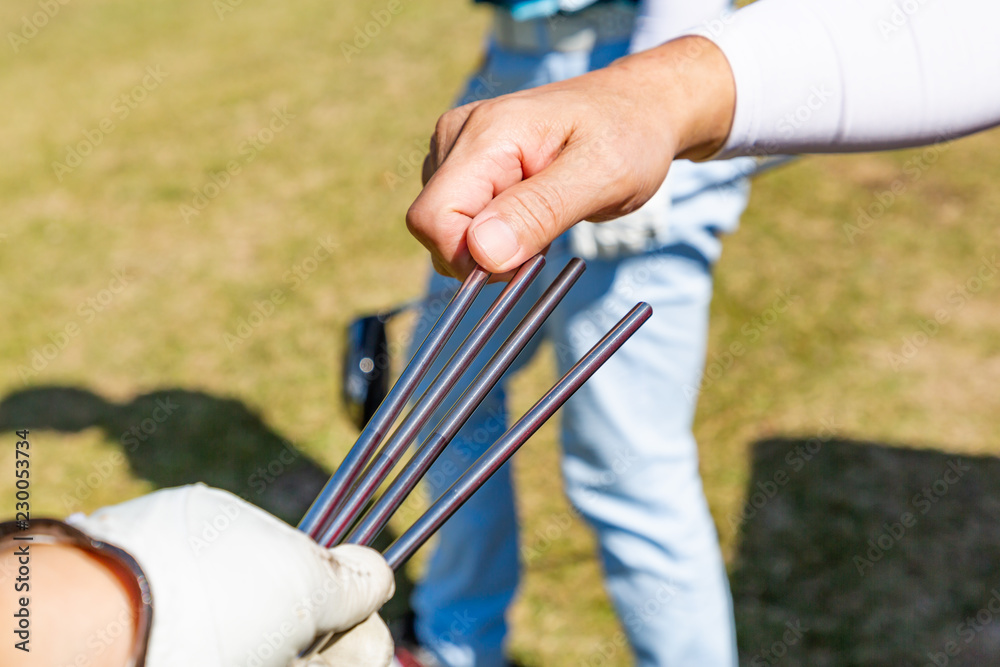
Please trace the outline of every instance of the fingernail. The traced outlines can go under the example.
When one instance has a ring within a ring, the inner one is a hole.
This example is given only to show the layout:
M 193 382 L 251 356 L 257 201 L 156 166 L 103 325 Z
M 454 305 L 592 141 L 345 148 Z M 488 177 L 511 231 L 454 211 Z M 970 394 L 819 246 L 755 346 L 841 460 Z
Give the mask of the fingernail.
M 473 228 L 472 233 L 481 250 L 498 266 L 502 265 L 513 257 L 519 251 L 520 247 L 518 240 L 513 231 L 507 224 L 498 217 L 492 217 Z

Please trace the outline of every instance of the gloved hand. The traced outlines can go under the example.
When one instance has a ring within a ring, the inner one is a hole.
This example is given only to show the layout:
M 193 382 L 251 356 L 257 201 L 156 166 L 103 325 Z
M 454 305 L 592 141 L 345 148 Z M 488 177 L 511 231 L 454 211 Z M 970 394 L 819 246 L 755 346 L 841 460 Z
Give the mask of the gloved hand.
M 66 521 L 89 535 L 130 552 L 146 573 L 153 596 L 153 624 L 146 661 L 149 667 L 253 665 L 259 667 L 286 667 L 317 637 L 328 632 L 349 630 L 321 657 L 307 664 L 343 667 L 382 667 L 390 663 L 393 647 L 388 630 L 375 613 L 394 593 L 393 574 L 377 551 L 353 545 L 324 550 L 304 534 L 230 493 L 199 484 L 160 491 L 97 511 L 88 517 L 75 515 Z

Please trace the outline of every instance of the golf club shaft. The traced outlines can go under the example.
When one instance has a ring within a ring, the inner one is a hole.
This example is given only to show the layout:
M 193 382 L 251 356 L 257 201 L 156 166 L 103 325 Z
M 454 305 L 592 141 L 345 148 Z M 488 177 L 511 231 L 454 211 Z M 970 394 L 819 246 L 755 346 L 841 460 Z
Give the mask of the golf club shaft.
M 401 536 L 383 554 L 390 566 L 397 570 L 449 518 L 497 471 L 584 382 L 592 376 L 651 315 L 652 309 L 647 303 L 639 303 L 571 369 L 455 483 Z
M 355 444 L 315 500 L 299 524 L 299 529 L 307 533 L 315 539 L 348 493 L 376 449 L 466 313 L 477 296 L 489 280 L 490 274 L 477 265 L 466 279 L 445 308 L 416 353 L 360 435 Z
M 446 416 L 438 423 L 433 432 L 422 444 L 391 485 L 345 540 L 349 543 L 369 545 L 385 526 L 391 516 L 396 512 L 430 467 L 499 381 L 520 353 L 585 270 L 585 261 L 575 258 L 570 261 L 477 376 Z
M 434 379 L 406 417 L 373 460 L 357 485 L 334 507 L 327 525 L 319 531 L 319 544 L 329 547 L 339 542 L 362 513 L 365 507 L 414 439 L 468 369 L 477 356 L 541 271 L 545 261 L 543 256 L 537 255 L 523 264 L 480 321 Z

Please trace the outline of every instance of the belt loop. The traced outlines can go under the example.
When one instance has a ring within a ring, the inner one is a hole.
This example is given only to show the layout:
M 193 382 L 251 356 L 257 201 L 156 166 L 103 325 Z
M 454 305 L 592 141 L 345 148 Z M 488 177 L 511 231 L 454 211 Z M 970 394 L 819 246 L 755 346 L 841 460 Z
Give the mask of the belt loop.
M 549 28 L 549 21 L 550 17 L 545 17 L 544 19 L 531 21 L 534 25 L 535 39 L 539 52 L 547 52 L 552 50 L 551 38 Z
M 582 52 L 592 50 L 596 44 L 604 43 L 614 40 L 622 40 L 630 38 L 635 18 L 635 5 L 618 2 L 599 2 L 576 12 L 562 13 L 521 21 L 516 21 L 509 10 L 498 6 L 494 10 L 494 39 L 500 47 L 513 52 L 541 55 L 552 51 L 567 52 Z
M 505 10 L 498 6 L 494 7 L 493 27 L 494 41 L 503 46 L 513 43 L 513 37 L 510 23 L 505 19 L 509 17 L 509 13 L 505 18 Z

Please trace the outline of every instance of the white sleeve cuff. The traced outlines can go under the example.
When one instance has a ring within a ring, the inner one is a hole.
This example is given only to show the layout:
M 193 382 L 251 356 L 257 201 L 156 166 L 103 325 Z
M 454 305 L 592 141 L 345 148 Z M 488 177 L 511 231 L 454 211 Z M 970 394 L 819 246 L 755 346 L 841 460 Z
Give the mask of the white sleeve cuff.
M 736 83 L 736 108 L 731 134 L 717 157 L 790 153 L 869 151 L 932 143 L 1000 124 L 1000 86 L 995 85 L 1000 69 L 1000 41 L 994 33 L 1000 22 L 1000 4 L 990 0 L 952 0 L 947 4 L 926 0 L 840 0 L 835 4 L 820 0 L 760 0 L 753 5 L 689 33 L 713 40 L 728 58 Z

